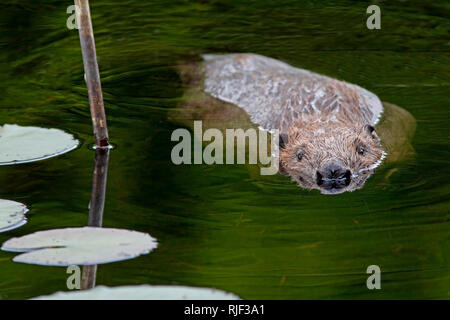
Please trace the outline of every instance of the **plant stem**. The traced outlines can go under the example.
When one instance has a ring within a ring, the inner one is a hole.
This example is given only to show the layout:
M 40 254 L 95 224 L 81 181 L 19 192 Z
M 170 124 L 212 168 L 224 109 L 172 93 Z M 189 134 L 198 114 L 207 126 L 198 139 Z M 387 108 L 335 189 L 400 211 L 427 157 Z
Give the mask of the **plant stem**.
M 109 156 L 109 149 L 96 149 L 95 152 L 95 163 L 92 183 L 92 187 L 91 198 L 89 206 L 89 215 L 88 226 L 95 227 L 102 227 L 102 222 L 104 209 L 106 190 L 108 168 Z
M 98 65 L 97 61 L 95 43 L 88 0 L 75 0 L 77 21 L 78 26 L 85 73 L 89 97 L 91 114 L 96 144 L 97 148 L 104 148 L 109 146 L 109 140 L 102 92 Z
M 89 265 L 87 266 L 83 266 L 82 273 L 81 288 L 82 290 L 86 290 L 94 288 L 96 284 L 96 278 L 98 266 L 96 265 Z
M 97 148 L 95 151 L 95 162 L 92 183 L 91 199 L 89 205 L 89 213 L 88 226 L 93 227 L 102 227 L 105 199 L 107 179 L 109 156 L 110 149 L 106 148 Z M 83 290 L 94 288 L 96 283 L 97 265 L 91 265 L 89 266 L 83 266 L 81 286 L 82 291 Z

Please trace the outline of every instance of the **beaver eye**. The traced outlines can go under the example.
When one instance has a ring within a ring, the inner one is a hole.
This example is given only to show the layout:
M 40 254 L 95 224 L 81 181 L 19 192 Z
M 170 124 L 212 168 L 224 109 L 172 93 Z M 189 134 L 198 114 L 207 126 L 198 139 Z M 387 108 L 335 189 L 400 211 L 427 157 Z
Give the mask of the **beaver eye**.
M 362 146 L 357 146 L 356 149 L 357 153 L 361 155 L 364 155 L 365 153 L 365 148 Z
M 365 130 L 370 134 L 376 129 L 372 126 L 368 124 L 367 123 L 364 127 Z
M 298 151 L 296 155 L 297 161 L 301 161 L 303 157 L 303 152 L 302 151 Z

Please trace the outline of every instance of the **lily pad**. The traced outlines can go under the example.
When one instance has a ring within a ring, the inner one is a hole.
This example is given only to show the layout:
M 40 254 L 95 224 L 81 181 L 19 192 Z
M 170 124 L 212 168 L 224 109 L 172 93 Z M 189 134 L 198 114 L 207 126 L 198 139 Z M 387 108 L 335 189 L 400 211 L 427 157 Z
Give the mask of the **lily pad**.
M 148 234 L 129 230 L 108 228 L 104 228 L 84 227 L 85 228 L 75 228 L 57 229 L 45 231 L 41 231 L 18 238 L 13 238 L 5 242 L 1 249 L 5 251 L 18 252 L 26 252 L 15 257 L 12 261 L 23 263 L 52 266 L 87 265 L 110 263 L 134 258 L 140 255 L 146 254 L 157 247 L 157 241 Z
M 34 298 L 33 300 L 237 300 L 241 299 L 237 295 L 216 289 L 188 287 L 186 286 L 140 285 L 138 286 L 126 286 L 114 287 L 98 286 L 92 289 L 88 290 L 64 292 L 57 292 L 51 295 Z
M 26 223 L 25 213 L 28 211 L 27 207 L 23 204 L 18 202 L 7 200 L 0 199 L 0 233 L 4 232 L 20 227 Z
M 79 142 L 73 136 L 58 129 L 50 129 L 35 127 L 24 127 L 16 125 L 5 124 L 4 126 L 0 126 L 0 165 L 5 165 L 25 163 L 42 160 L 60 155 L 70 151 L 77 147 Z

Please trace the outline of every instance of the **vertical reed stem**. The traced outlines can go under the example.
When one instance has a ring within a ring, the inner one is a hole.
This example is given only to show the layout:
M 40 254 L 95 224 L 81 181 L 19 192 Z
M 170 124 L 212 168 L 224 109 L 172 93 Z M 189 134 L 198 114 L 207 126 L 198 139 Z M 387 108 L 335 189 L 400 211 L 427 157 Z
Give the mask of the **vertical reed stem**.
M 91 114 L 95 139 L 97 148 L 95 155 L 95 167 L 93 176 L 92 191 L 89 212 L 89 220 L 88 225 L 94 227 L 101 227 L 102 223 L 104 207 L 109 155 L 109 140 L 102 92 L 93 31 L 88 0 L 74 0 L 76 7 L 77 22 L 78 26 L 84 66 L 85 78 L 88 90 Z M 96 281 L 97 265 L 83 266 L 82 289 L 94 288 Z
M 94 288 L 96 284 L 96 278 L 98 266 L 96 265 L 90 265 L 88 266 L 83 266 L 82 275 L 81 286 L 81 290 L 86 290 Z
M 96 144 L 97 148 L 104 148 L 109 146 L 109 140 L 104 105 L 100 79 L 99 70 L 97 62 L 95 43 L 88 0 L 74 0 L 76 7 L 76 13 L 83 59 L 85 74 L 89 97 L 91 114 Z

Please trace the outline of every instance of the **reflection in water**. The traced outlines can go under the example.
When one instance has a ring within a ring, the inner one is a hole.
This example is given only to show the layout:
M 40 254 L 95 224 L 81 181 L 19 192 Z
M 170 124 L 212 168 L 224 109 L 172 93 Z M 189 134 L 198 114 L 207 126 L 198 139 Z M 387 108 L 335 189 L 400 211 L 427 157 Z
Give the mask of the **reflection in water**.
M 97 227 L 102 227 L 102 221 L 104 208 L 107 178 L 108 167 L 109 157 L 109 148 L 99 148 L 95 150 L 95 164 L 93 176 L 91 199 L 90 201 L 88 226 Z
M 97 148 L 95 151 L 95 162 L 92 183 L 92 187 L 91 198 L 89 206 L 89 213 L 88 226 L 93 227 L 102 227 L 103 216 L 105 199 L 108 167 L 110 148 Z M 90 289 L 95 287 L 96 279 L 97 265 L 92 265 L 90 266 L 84 266 L 83 269 L 81 287 L 82 290 Z
M 93 265 L 89 266 L 83 266 L 82 277 L 81 285 L 81 289 L 84 290 L 90 289 L 95 287 L 96 281 L 97 265 Z

